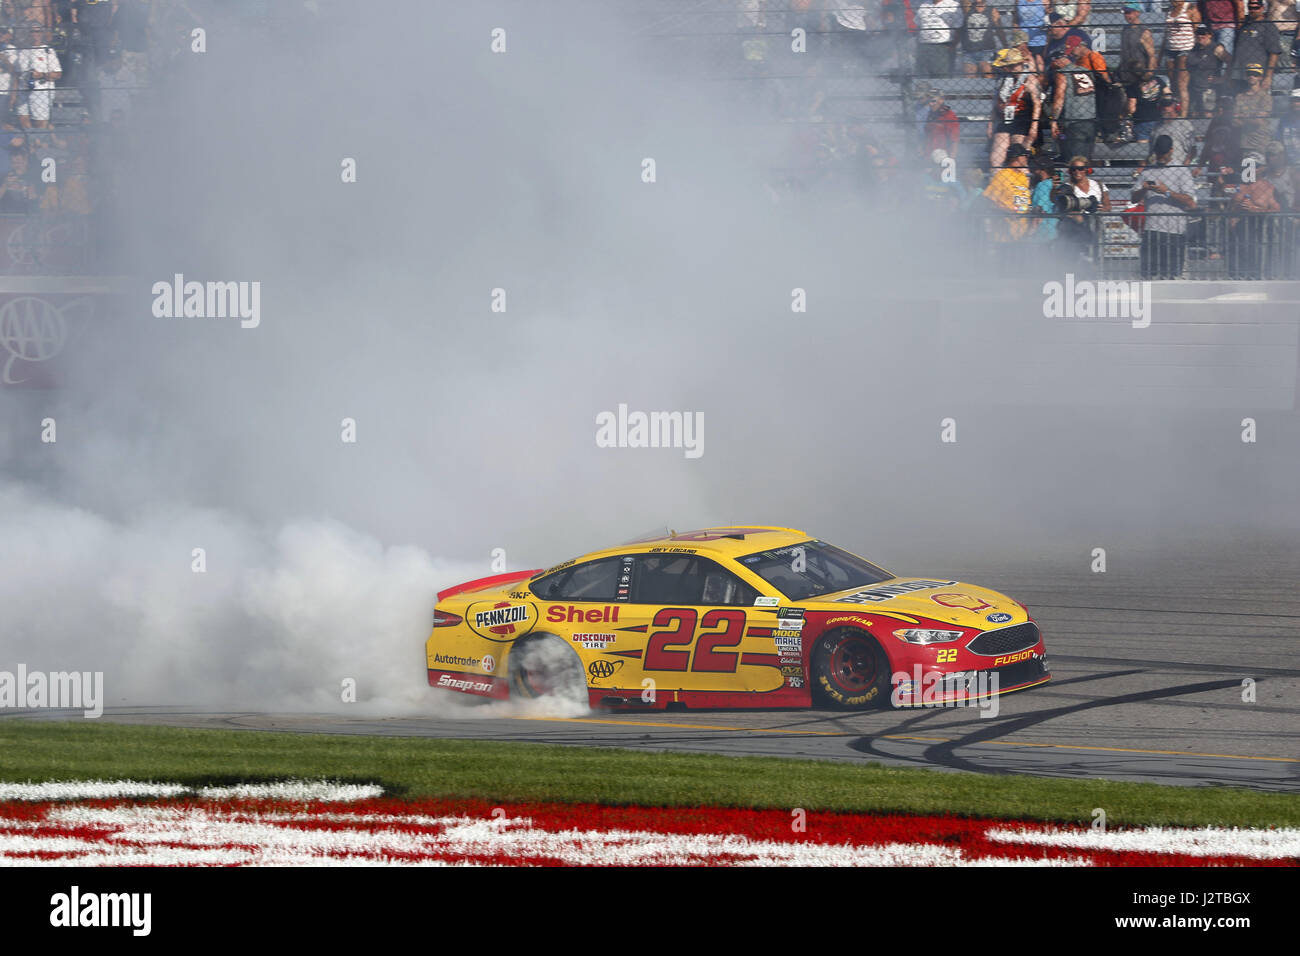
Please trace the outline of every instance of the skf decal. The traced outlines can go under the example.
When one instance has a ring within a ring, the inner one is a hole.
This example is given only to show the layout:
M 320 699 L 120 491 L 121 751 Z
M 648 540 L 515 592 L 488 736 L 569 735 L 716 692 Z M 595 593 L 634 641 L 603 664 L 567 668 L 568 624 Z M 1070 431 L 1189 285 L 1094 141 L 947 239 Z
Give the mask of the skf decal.
M 584 608 L 571 605 L 566 606 L 556 605 L 547 609 L 547 620 L 551 623 L 618 623 L 620 607 L 614 605 L 607 605 L 600 607 Z
M 958 592 L 945 592 L 933 595 L 929 598 L 936 603 L 951 608 L 963 608 L 973 612 L 993 607 L 989 603 L 970 595 Z
M 874 603 L 887 601 L 910 592 L 954 585 L 956 581 L 938 581 L 924 580 L 903 583 L 895 585 L 886 585 L 856 592 L 843 598 L 838 599 L 838 603 Z
M 480 602 L 470 605 L 465 612 L 465 621 L 475 633 L 492 640 L 513 640 L 529 632 L 538 620 L 535 606 L 529 602 L 500 601 L 496 602 Z
M 995 667 L 1006 664 L 1011 664 L 1031 657 L 1033 653 L 1032 649 L 1019 653 L 995 658 L 992 666 Z

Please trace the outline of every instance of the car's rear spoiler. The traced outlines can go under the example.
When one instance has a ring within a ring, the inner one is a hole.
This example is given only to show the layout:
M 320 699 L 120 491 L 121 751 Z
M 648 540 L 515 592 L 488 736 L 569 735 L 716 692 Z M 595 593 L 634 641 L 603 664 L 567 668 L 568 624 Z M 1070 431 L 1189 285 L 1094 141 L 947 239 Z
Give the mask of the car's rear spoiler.
M 436 600 L 441 601 L 449 597 L 466 592 L 481 590 L 496 586 L 503 586 L 510 583 L 527 579 L 539 573 L 542 569 L 534 569 L 532 570 L 511 572 L 477 579 L 438 592 Z

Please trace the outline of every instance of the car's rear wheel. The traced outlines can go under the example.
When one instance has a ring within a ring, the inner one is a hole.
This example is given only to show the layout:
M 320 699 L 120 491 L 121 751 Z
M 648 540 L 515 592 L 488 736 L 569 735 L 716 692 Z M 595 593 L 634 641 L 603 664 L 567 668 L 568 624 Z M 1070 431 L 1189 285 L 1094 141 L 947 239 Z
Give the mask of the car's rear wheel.
M 882 704 L 889 699 L 890 675 L 888 657 L 871 635 L 853 628 L 841 628 L 822 635 L 814 646 L 810 662 L 811 686 L 817 698 L 826 705 L 842 709 L 861 709 Z
M 574 650 L 562 639 L 553 635 L 538 635 L 524 638 L 513 647 L 509 655 L 508 679 L 512 693 L 526 699 L 553 697 L 586 705 L 588 701 L 587 686 L 581 661 Z

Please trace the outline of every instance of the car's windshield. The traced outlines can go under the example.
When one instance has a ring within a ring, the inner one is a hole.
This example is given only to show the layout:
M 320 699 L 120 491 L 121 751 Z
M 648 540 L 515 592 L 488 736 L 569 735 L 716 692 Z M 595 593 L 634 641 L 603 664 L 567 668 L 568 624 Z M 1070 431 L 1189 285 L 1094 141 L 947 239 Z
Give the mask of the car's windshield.
M 854 555 L 820 541 L 813 540 L 797 545 L 755 553 L 738 559 L 743 566 L 761 577 L 793 601 L 877 583 L 895 577 L 888 572 Z

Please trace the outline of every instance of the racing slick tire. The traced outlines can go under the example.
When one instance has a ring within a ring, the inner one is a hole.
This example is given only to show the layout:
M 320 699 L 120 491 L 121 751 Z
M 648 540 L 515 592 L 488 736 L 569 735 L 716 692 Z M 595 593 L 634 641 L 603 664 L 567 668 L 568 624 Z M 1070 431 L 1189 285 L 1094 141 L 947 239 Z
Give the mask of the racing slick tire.
M 838 709 L 860 709 L 887 704 L 890 696 L 890 672 L 888 659 L 884 651 L 870 634 L 854 628 L 839 628 L 819 637 L 812 651 L 810 662 L 810 682 L 815 699 L 826 706 Z
M 508 682 L 512 696 L 528 699 L 555 697 L 583 704 L 588 704 L 587 684 L 581 660 L 562 638 L 546 634 L 526 637 L 515 644 L 508 657 Z

